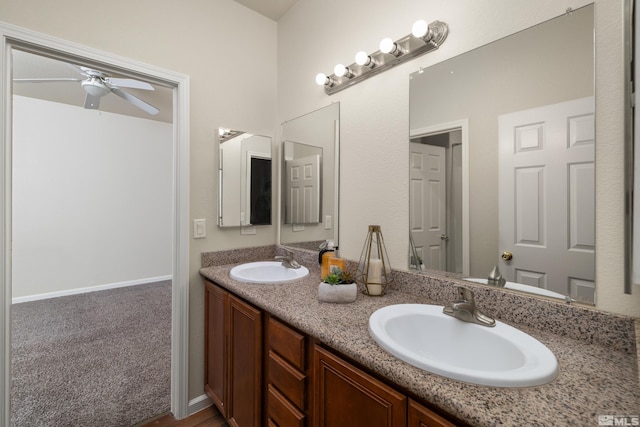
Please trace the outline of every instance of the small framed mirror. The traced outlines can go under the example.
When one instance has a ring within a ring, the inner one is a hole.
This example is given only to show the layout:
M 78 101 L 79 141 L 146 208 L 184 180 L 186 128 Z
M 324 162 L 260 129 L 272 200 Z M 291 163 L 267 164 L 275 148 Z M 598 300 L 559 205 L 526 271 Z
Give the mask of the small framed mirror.
M 219 198 L 218 227 L 234 227 L 264 225 L 270 225 L 272 221 L 272 174 L 271 137 L 256 135 L 241 131 L 219 128 Z

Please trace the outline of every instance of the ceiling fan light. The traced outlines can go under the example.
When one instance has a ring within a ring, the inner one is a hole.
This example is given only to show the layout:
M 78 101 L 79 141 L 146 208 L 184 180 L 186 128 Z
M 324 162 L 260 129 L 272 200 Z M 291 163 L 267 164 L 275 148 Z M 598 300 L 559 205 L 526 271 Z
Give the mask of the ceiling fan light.
M 109 93 L 109 89 L 99 80 L 101 79 L 93 78 L 81 81 L 81 85 L 83 88 L 89 95 L 99 97 L 103 96 Z

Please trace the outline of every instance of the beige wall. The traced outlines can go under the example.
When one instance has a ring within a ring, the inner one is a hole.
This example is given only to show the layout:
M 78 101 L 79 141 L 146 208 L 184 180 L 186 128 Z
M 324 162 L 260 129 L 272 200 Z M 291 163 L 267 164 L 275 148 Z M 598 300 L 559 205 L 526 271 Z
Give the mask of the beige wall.
M 92 5 L 82 0 L 67 0 L 60 2 L 41 0 L 18 1 L 0 0 L 0 20 L 15 25 L 156 66 L 190 75 L 190 178 L 191 218 L 205 218 L 207 222 L 207 239 L 190 240 L 190 328 L 189 399 L 203 395 L 203 285 L 198 273 L 201 252 L 274 243 L 276 239 L 276 226 L 259 226 L 256 236 L 241 236 L 239 229 L 219 230 L 216 225 L 217 201 L 217 128 L 221 126 L 273 137 L 276 124 L 277 23 L 231 0 L 190 0 L 185 2 L 140 0 L 133 1 L 115 0 L 105 5 Z
M 341 109 L 340 244 L 342 256 L 357 260 L 369 224 L 380 224 L 389 250 L 392 265 L 405 267 L 408 241 L 408 180 L 409 74 L 452 57 L 564 13 L 569 8 L 577 8 L 594 2 L 586 0 L 520 0 L 462 0 L 454 2 L 443 0 L 352 1 L 330 0 L 301 0 L 279 22 L 278 118 L 280 122 L 339 100 Z M 603 310 L 640 316 L 640 289 L 630 296 L 623 294 L 624 272 L 623 138 L 622 55 L 622 0 L 597 0 L 595 13 L 596 27 L 596 183 L 597 253 L 596 262 L 597 306 Z M 396 67 L 330 97 L 312 81 L 317 72 L 330 74 L 336 62 L 350 64 L 357 50 L 375 52 L 382 37 L 399 38 L 411 32 L 411 23 L 420 18 L 430 21 L 441 20 L 449 24 L 450 34 L 440 49 Z

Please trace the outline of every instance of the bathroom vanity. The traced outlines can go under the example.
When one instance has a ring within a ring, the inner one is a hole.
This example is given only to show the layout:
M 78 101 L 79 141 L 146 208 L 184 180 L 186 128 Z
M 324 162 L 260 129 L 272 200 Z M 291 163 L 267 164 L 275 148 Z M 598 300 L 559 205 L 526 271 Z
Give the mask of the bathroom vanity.
M 272 425 L 283 427 L 314 425 L 321 426 L 330 425 L 386 427 L 410 426 L 449 427 L 462 424 L 439 415 L 422 403 L 411 398 L 393 385 L 378 378 L 312 337 L 296 329 L 212 282 L 205 280 L 205 342 L 206 378 L 205 391 L 232 426 L 249 426 Z
M 382 298 L 360 294 L 353 304 L 326 304 L 317 300 L 318 277 L 317 254 L 300 250 L 295 258 L 310 269 L 310 275 L 298 281 L 278 284 L 253 284 L 234 281 L 228 273 L 235 264 L 249 261 L 272 259 L 276 249 L 268 247 L 204 254 L 201 273 L 205 279 L 206 299 L 206 391 L 232 425 L 320 426 L 324 425 L 437 426 L 510 426 L 533 425 L 575 426 L 598 425 L 599 415 L 640 415 L 640 398 L 635 337 L 635 319 L 603 313 L 596 310 L 466 283 L 476 293 L 476 302 L 485 312 L 530 334 L 551 349 L 558 360 L 560 371 L 556 379 L 542 386 L 515 388 L 478 386 L 442 377 L 409 365 L 381 349 L 368 334 L 368 318 L 379 308 L 393 304 L 416 303 L 443 305 L 454 298 L 453 280 L 398 271 L 394 284 Z

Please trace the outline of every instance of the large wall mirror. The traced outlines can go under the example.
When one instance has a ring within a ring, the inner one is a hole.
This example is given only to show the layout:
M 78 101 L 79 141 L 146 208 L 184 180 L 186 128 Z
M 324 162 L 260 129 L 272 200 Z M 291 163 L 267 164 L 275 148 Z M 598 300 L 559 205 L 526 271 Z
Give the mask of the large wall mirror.
M 595 300 L 594 85 L 594 9 L 592 4 L 410 75 L 410 268 L 443 271 L 479 282 L 485 281 L 496 265 L 510 287 L 562 297 L 568 296 L 577 301 L 593 304 Z
M 219 128 L 219 202 L 218 223 L 219 227 L 234 227 L 264 225 L 272 224 L 272 179 L 271 138 L 246 132 Z
M 333 104 L 282 124 L 282 208 L 280 235 L 280 244 L 308 249 L 317 250 L 320 243 L 330 239 L 338 245 L 338 225 L 339 117 L 339 102 Z

